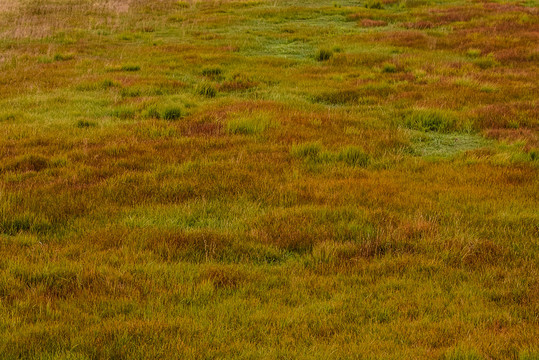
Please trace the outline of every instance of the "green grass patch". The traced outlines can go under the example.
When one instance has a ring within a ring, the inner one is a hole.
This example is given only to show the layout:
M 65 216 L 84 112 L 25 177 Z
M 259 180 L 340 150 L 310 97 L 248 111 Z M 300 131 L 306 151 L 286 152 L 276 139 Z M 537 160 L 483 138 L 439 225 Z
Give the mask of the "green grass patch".
M 305 159 L 316 160 L 318 159 L 322 151 L 322 145 L 317 142 L 312 142 L 310 143 L 306 143 L 293 145 L 291 149 L 291 154 L 296 157 Z
M 489 55 L 475 59 L 473 63 L 481 69 L 488 69 L 496 66 L 499 64 L 492 54 L 489 54 Z
M 76 127 L 81 128 L 85 128 L 96 127 L 97 125 L 98 124 L 92 121 L 86 120 L 78 120 L 76 123 Z
M 120 69 L 122 71 L 131 72 L 135 72 L 140 70 L 141 69 L 139 65 L 127 64 L 126 65 L 122 65 Z
M 316 142 L 308 142 L 310 143 L 297 144 L 293 145 L 290 151 L 291 155 L 297 158 L 302 159 L 307 163 L 316 164 L 336 164 L 341 163 L 353 167 L 366 167 L 369 163 L 371 157 L 360 148 L 355 146 L 349 146 L 335 152 L 325 151 L 320 143 Z
M 198 84 L 195 90 L 197 94 L 208 98 L 212 98 L 216 96 L 217 94 L 217 90 L 215 86 L 211 83 L 207 82 L 203 82 L 203 83 Z
M 202 75 L 205 76 L 213 78 L 219 77 L 223 72 L 222 68 L 218 67 L 208 67 L 203 69 L 202 70 Z
M 382 68 L 382 72 L 387 73 L 395 73 L 397 72 L 397 68 L 396 65 L 389 63 L 385 63 Z
M 333 51 L 328 49 L 321 49 L 317 51 L 315 55 L 315 60 L 319 61 L 320 62 L 327 61 L 333 57 Z
M 248 135 L 259 134 L 270 128 L 275 126 L 275 124 L 269 116 L 264 114 L 254 116 L 250 115 L 245 116 L 241 115 L 230 120 L 228 122 L 226 126 L 226 131 L 231 134 L 237 134 Z
M 127 106 L 120 106 L 116 108 L 111 111 L 111 116 L 121 119 L 133 119 L 137 116 L 137 111 L 134 107 L 125 105 Z
M 472 150 L 480 149 L 490 146 L 491 142 L 479 135 L 473 134 L 451 133 L 447 134 L 433 133 L 432 132 L 414 135 L 412 138 L 412 146 L 413 152 L 421 156 L 430 157 L 450 157 Z
M 179 107 L 168 107 L 163 110 L 162 115 L 163 120 L 167 120 L 171 121 L 176 120 L 182 117 L 182 109 Z
M 383 9 L 383 7 L 384 7 L 382 2 L 378 0 L 367 0 L 364 6 L 369 9 Z
M 443 133 L 458 130 L 460 126 L 459 118 L 453 113 L 449 111 L 426 109 L 419 109 L 414 111 L 405 117 L 405 126 L 410 129 L 431 132 L 439 132 Z
M 337 160 L 345 163 L 350 166 L 364 167 L 368 165 L 370 157 L 360 148 L 351 146 L 345 148 L 337 153 Z

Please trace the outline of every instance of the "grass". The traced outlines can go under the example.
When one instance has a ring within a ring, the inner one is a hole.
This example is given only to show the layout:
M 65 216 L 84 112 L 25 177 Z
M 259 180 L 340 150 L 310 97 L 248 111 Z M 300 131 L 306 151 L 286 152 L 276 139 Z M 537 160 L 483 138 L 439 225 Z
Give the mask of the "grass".
M 326 61 L 330 59 L 333 55 L 333 51 L 326 49 L 319 49 L 315 55 L 315 59 L 318 61 Z
M 411 129 L 427 132 L 447 132 L 459 129 L 459 122 L 457 117 L 451 112 L 440 110 L 430 110 L 420 109 L 414 111 L 406 117 L 405 122 L 406 126 Z
M 369 155 L 365 153 L 362 149 L 356 147 L 350 146 L 340 151 L 337 156 L 338 160 L 342 161 L 351 166 L 357 166 L 364 167 L 368 164 L 369 160 Z
M 397 67 L 393 64 L 385 63 L 387 64 L 383 64 L 382 71 L 382 72 L 387 73 L 393 73 L 397 72 Z
M 207 67 L 209 68 L 204 68 L 202 71 L 202 75 L 205 76 L 213 78 L 221 75 L 223 71 L 222 70 L 220 67 Z
M 177 107 L 168 107 L 163 110 L 162 118 L 165 120 L 169 120 L 170 121 L 179 119 L 182 115 L 182 111 L 181 108 Z M 157 116 L 155 117 L 159 118 L 162 116 Z M 155 114 L 151 113 L 152 114 L 155 116 Z
M 487 150 L 491 144 L 489 141 L 480 136 L 474 134 L 452 133 L 445 134 L 435 133 L 426 134 L 422 133 L 419 135 L 412 139 L 414 151 L 422 156 L 429 157 L 429 156 L 440 157 L 452 157 L 463 153 L 467 151 L 471 151 L 483 149 L 485 150 L 485 155 L 488 155 L 491 150 Z
M 381 1 L 375 0 L 369 0 L 365 3 L 365 7 L 371 9 L 383 9 L 383 5 Z
M 204 82 L 197 85 L 196 90 L 196 94 L 210 98 L 216 97 L 215 96 L 217 95 L 217 91 L 214 85 L 210 83 L 206 82 Z
M 130 1 L 6 0 L 0 7 L 0 359 L 493 359 L 538 359 L 538 212 L 539 165 L 537 40 L 538 1 L 338 1 L 330 0 Z
M 308 163 L 324 163 L 331 164 L 342 163 L 354 167 L 356 166 L 361 167 L 366 167 L 371 157 L 360 148 L 355 146 L 348 146 L 336 152 L 325 151 L 320 143 L 314 142 L 316 143 L 311 143 L 297 144 L 292 146 L 291 151 L 292 156 L 305 160 Z
M 243 117 L 245 116 L 240 116 L 232 119 L 227 123 L 226 128 L 227 132 L 231 134 L 242 134 L 246 135 L 262 133 L 273 125 L 271 119 L 262 114 L 254 117 L 253 116 Z

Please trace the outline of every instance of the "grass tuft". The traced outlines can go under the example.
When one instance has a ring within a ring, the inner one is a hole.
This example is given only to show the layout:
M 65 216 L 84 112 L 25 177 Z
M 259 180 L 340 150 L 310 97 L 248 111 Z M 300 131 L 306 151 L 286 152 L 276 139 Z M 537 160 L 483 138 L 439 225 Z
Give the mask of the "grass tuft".
M 126 65 L 122 65 L 120 69 L 122 71 L 131 72 L 135 72 L 140 70 L 141 69 L 139 65 L 135 65 L 127 64 Z
M 271 127 L 272 123 L 270 118 L 263 115 L 255 116 L 239 117 L 231 120 L 227 123 L 226 128 L 227 132 L 231 134 L 239 134 L 248 135 L 257 134 L 261 133 L 270 127 Z
M 448 132 L 458 130 L 458 118 L 453 113 L 442 110 L 437 110 L 423 109 L 421 110 L 416 110 L 406 117 L 405 122 L 406 127 L 416 130 L 431 132 Z
M 340 151 L 337 155 L 337 159 L 345 163 L 350 166 L 354 166 L 363 167 L 367 166 L 369 162 L 369 155 L 365 153 L 362 149 L 357 147 L 349 146 Z
M 369 0 L 365 3 L 365 7 L 369 9 L 383 9 L 384 7 L 382 1 L 376 0 Z
M 319 49 L 315 55 L 315 60 L 319 61 L 320 62 L 327 61 L 332 58 L 333 54 L 333 51 L 328 49 Z
M 136 115 L 136 111 L 133 107 L 129 106 L 125 105 L 127 106 L 121 106 L 116 108 L 112 110 L 111 115 L 114 117 L 121 119 L 134 119 Z
M 488 56 L 482 57 L 477 58 L 474 62 L 475 65 L 482 69 L 488 69 L 496 66 L 499 64 L 491 53 Z
M 161 113 L 156 106 L 151 106 L 144 111 L 143 115 L 147 118 L 157 119 L 161 119 Z
M 212 98 L 216 96 L 217 95 L 217 91 L 214 85 L 208 82 L 204 82 L 197 85 L 196 89 L 196 93 L 199 95 L 206 96 L 204 97 Z
M 182 114 L 182 109 L 178 107 L 174 106 L 166 108 L 163 110 L 162 119 L 172 121 L 181 118 Z M 160 116 L 155 117 L 160 119 Z
M 397 68 L 396 65 L 389 63 L 385 63 L 382 68 L 382 72 L 387 73 L 395 73 L 397 72 Z
M 468 49 L 466 53 L 467 56 L 471 58 L 478 58 L 481 54 L 481 50 L 479 49 Z
M 68 61 L 74 59 L 74 55 L 70 54 L 55 54 L 53 58 L 54 61 Z
M 101 83 L 99 83 L 99 87 L 103 89 L 106 89 L 114 87 L 118 87 L 119 85 L 118 83 L 114 82 L 115 81 L 108 79 L 104 79 L 106 80 L 101 81 Z
M 3 113 L 0 113 L 0 122 L 14 121 L 20 117 L 20 115 L 16 113 L 12 112 L 7 112 Z
M 220 76 L 223 72 L 222 68 L 218 67 L 207 67 L 202 70 L 202 75 L 205 76 L 213 78 Z
M 78 120 L 76 124 L 76 127 L 81 128 L 88 128 L 97 126 L 98 125 L 94 122 L 86 120 Z
M 317 160 L 322 150 L 322 145 L 316 141 L 311 143 L 297 144 L 292 146 L 291 150 L 291 154 L 295 157 L 300 158 L 313 160 Z

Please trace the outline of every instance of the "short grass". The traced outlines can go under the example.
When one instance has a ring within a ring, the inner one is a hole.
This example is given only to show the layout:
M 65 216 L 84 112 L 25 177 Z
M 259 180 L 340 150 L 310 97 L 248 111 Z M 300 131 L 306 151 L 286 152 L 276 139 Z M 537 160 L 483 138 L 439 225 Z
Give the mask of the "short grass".
M 539 128 L 538 1 L 430 1 L 228 0 L 222 1 L 0 0 L 0 359 L 537 359 L 539 355 Z

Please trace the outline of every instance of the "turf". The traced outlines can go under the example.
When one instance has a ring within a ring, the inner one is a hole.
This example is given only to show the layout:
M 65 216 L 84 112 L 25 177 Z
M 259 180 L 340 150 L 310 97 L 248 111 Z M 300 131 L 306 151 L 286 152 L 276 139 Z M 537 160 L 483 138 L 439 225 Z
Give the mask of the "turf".
M 384 0 L 374 1 L 224 0 L 220 1 L 8 0 L 0 1 L 0 359 L 539 359 L 539 234 L 539 3 L 535 1 Z

